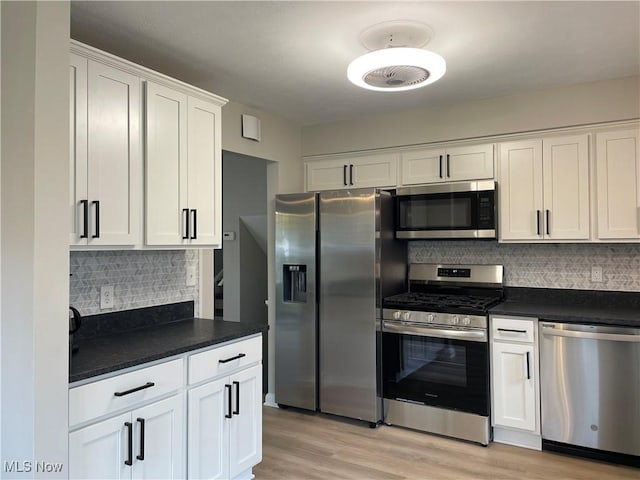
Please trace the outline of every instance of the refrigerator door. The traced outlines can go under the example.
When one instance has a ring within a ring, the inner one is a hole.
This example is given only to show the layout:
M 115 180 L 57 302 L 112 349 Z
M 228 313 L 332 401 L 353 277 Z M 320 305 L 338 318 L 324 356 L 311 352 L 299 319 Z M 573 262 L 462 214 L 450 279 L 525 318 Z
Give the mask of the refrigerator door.
M 311 410 L 317 410 L 317 341 L 316 262 L 316 234 L 317 228 L 316 195 L 309 193 L 301 194 L 277 195 L 275 203 L 276 287 L 275 352 L 275 397 L 277 403 Z
M 379 333 L 376 326 L 376 301 L 378 262 L 377 252 L 379 215 L 379 195 L 373 188 L 356 190 L 330 191 L 319 193 L 320 293 L 319 312 L 320 384 L 319 407 L 324 412 L 377 423 L 381 418 L 381 400 L 378 393 L 377 364 L 379 360 Z

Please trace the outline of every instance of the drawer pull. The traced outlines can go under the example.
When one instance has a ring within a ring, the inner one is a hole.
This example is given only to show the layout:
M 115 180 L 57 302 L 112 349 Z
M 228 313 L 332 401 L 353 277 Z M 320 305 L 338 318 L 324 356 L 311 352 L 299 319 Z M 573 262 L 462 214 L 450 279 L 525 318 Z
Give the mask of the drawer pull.
M 140 424 L 140 446 L 139 455 L 136 456 L 137 459 L 142 461 L 145 459 L 144 456 L 145 434 L 145 419 L 143 418 L 137 418 L 137 422 L 141 423 Z
M 525 334 L 528 332 L 525 330 L 511 329 L 501 328 L 497 328 L 498 331 L 502 332 L 513 333 L 521 334 Z
M 155 382 L 148 382 L 145 384 L 123 392 L 114 392 L 114 396 L 119 397 L 127 395 L 135 392 L 155 386 Z
M 226 363 L 242 358 L 246 356 L 246 354 L 242 353 L 239 354 L 233 357 L 225 359 L 221 359 L 220 358 L 219 363 Z
M 125 422 L 124 424 L 125 426 L 128 430 L 127 439 L 128 437 L 128 458 L 124 463 L 125 465 L 130 466 L 133 464 L 133 444 L 132 446 L 133 440 L 133 426 L 131 422 Z

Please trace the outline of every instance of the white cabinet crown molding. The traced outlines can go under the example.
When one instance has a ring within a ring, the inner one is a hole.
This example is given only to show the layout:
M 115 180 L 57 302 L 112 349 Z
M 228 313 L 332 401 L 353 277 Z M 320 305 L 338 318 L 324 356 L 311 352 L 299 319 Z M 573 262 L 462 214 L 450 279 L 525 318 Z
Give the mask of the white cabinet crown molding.
M 206 101 L 213 102 L 221 107 L 228 103 L 228 99 L 212 93 L 161 73 L 116 56 L 107 52 L 75 40 L 70 40 L 70 52 L 74 53 L 121 70 L 137 76 L 146 81 L 152 81 L 171 88 L 180 90 L 184 93 L 201 99 Z

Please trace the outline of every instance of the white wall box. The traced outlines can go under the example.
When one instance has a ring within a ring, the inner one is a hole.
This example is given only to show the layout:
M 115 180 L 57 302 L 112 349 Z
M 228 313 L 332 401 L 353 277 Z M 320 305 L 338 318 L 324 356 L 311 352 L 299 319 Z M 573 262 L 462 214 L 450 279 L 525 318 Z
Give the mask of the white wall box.
M 310 161 L 305 164 L 306 178 L 306 191 L 312 191 L 355 188 L 380 187 L 395 187 L 397 182 L 397 168 L 399 153 L 379 153 L 356 156 L 340 156 L 339 158 Z
M 490 179 L 494 178 L 494 144 L 485 144 L 484 145 L 451 147 L 447 148 L 425 149 L 408 151 L 401 153 L 401 176 L 400 185 L 410 185 L 469 180 Z
M 142 163 L 140 141 L 140 80 L 137 76 L 80 56 L 72 54 L 70 60 L 70 116 L 71 123 L 70 168 L 71 246 L 134 246 L 139 243 L 141 224 L 140 209 L 142 198 L 142 185 L 141 181 Z
M 221 154 L 220 139 L 221 109 L 218 105 L 192 97 L 170 88 L 150 82 L 146 83 L 146 244 L 165 246 L 221 246 L 222 237 L 221 226 Z
M 589 164 L 589 136 L 585 134 L 525 140 L 501 143 L 499 147 L 500 228 L 499 233 L 500 241 L 516 241 L 521 240 L 532 241 L 585 241 L 590 239 Z
M 628 129 L 596 133 L 596 170 L 597 192 L 597 235 L 600 240 L 616 239 L 627 240 L 640 240 L 640 128 Z
M 260 334 L 171 358 L 166 361 L 139 368 L 72 388 L 69 392 L 70 431 L 69 436 L 69 478 L 132 479 L 166 479 L 199 478 L 244 479 L 252 478 L 252 468 L 262 460 L 262 338 Z
M 494 428 L 494 441 L 541 450 L 538 356 L 537 319 L 525 318 L 497 317 L 492 316 L 490 320 L 491 324 L 491 382 L 492 424 Z
M 70 71 L 71 153 L 70 201 L 72 222 L 71 243 L 74 248 L 113 247 L 149 248 L 176 247 L 221 247 L 222 182 L 221 173 L 221 108 L 227 101 L 223 98 L 72 40 Z M 146 168 L 143 175 L 143 145 L 146 146 Z M 144 86 L 147 94 L 144 110 L 141 91 Z M 146 231 L 143 244 L 142 232 L 145 225 Z

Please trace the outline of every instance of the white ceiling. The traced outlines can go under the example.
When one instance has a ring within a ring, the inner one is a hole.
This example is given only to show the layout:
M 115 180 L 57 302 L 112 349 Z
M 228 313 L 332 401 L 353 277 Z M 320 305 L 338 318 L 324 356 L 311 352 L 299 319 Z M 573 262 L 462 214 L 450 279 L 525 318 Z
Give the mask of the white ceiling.
M 640 74 L 640 1 L 618 2 L 415 2 L 382 1 L 368 2 L 298 1 L 201 1 L 127 2 L 73 1 L 71 5 L 71 33 L 74 38 L 246 105 L 269 112 L 301 125 L 324 123 L 361 115 L 374 115 L 392 111 L 462 102 L 557 86 Z M 357 38 L 362 31 L 381 22 L 396 20 L 418 21 L 431 26 L 435 36 L 426 47 L 442 55 L 447 60 L 447 73 L 440 81 L 421 89 L 405 92 L 383 93 L 362 90 L 350 84 L 346 77 L 346 67 L 351 60 L 367 51 Z

